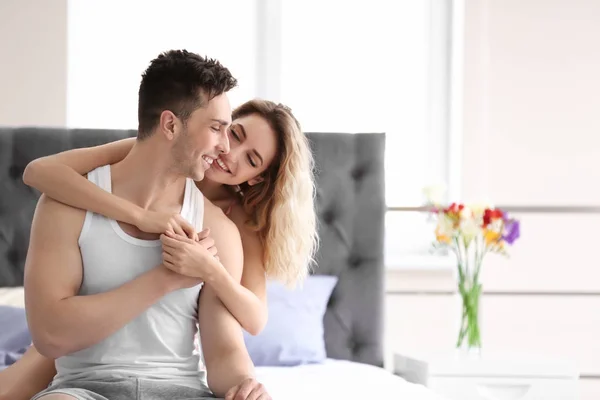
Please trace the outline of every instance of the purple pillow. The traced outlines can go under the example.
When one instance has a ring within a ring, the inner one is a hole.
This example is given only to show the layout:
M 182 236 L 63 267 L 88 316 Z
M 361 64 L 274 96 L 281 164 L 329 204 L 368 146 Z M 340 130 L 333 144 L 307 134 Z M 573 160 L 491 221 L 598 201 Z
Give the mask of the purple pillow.
M 269 318 L 264 330 L 258 336 L 253 336 L 244 331 L 244 339 L 251 358 L 256 366 L 292 366 L 313 363 L 320 363 L 326 359 L 323 319 L 331 294 L 338 280 L 337 276 L 313 275 L 307 278 L 303 285 L 291 290 L 277 282 L 269 282 L 267 288 Z
M 14 363 L 26 350 L 31 344 L 31 336 L 28 328 L 25 311 L 23 308 L 12 307 L 8 306 L 0 306 L 0 369 Z

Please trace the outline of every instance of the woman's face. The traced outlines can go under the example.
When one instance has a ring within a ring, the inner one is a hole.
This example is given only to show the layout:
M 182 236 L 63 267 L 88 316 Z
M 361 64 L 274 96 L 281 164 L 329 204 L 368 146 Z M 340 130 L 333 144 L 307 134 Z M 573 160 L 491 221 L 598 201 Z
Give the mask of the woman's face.
M 230 145 L 230 152 L 222 155 L 213 162 L 211 166 L 205 173 L 205 179 L 228 185 L 237 185 L 248 182 L 251 186 L 262 181 L 261 175 L 271 164 L 275 157 L 277 149 L 277 141 L 276 134 L 264 118 L 256 114 L 253 114 L 234 120 L 228 130 Z

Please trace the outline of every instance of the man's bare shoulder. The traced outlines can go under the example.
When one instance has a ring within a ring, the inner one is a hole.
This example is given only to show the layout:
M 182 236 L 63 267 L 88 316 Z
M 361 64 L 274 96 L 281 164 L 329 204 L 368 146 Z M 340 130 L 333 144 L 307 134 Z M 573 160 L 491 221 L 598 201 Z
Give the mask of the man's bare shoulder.
M 37 209 L 42 208 L 46 212 L 58 213 L 63 217 L 80 218 L 85 216 L 86 211 L 78 208 L 73 207 L 61 202 L 57 201 L 50 197 L 44 194 L 42 194 L 38 200 Z
M 38 228 L 53 229 L 57 234 L 61 232 L 78 232 L 82 228 L 86 213 L 86 211 L 81 209 L 75 208 L 55 200 L 42 193 L 38 201 L 34 217 L 34 223 Z

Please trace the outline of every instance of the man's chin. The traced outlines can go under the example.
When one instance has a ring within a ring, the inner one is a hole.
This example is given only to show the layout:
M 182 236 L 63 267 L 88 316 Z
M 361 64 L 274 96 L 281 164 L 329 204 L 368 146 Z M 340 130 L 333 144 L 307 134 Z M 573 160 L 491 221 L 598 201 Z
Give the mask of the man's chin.
M 202 181 L 205 177 L 205 171 L 203 170 L 198 169 L 198 170 L 193 170 L 189 177 L 195 181 Z

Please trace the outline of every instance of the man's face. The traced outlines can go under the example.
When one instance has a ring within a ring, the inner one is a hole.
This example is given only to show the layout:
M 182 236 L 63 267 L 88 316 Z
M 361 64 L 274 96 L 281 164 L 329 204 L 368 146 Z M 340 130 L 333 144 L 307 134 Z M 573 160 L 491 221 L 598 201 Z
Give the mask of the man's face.
M 172 148 L 172 153 L 177 170 L 184 175 L 197 181 L 204 179 L 205 171 L 209 169 L 213 161 L 221 154 L 229 152 L 229 142 L 227 129 L 231 122 L 231 107 L 227 95 L 223 94 L 212 99 L 205 106 L 195 110 L 189 117 L 185 126 L 181 125 L 179 131 Z

